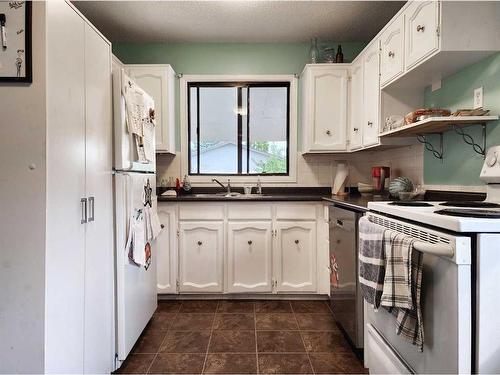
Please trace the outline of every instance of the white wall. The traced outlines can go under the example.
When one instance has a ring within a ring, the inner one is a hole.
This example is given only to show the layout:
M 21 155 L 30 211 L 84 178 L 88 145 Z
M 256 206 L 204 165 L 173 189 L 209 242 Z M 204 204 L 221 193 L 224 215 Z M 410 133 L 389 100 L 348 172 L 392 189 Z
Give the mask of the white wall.
M 0 185 L 0 210 L 1 214 L 0 237 L 0 373 L 41 373 L 44 368 L 44 346 L 45 230 L 45 140 L 46 136 L 45 115 L 45 26 L 44 21 L 45 3 L 33 1 L 33 81 L 32 85 L 0 83 L 0 158 L 1 162 Z

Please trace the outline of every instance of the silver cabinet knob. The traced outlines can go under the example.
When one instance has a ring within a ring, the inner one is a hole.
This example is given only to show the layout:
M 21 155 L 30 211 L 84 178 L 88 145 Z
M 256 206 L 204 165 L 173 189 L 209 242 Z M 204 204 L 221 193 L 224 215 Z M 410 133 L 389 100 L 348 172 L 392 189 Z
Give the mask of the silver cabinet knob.
M 419 32 L 424 32 L 425 30 L 425 26 L 417 25 L 416 31 Z
M 395 55 L 393 51 L 389 51 L 388 56 L 392 58 L 394 58 Z
M 248 240 L 248 245 L 252 245 L 253 241 L 252 243 L 252 240 Z
M 367 123 L 368 126 L 372 126 L 373 124 L 373 122 L 369 121 Z
M 299 244 L 299 240 L 297 239 L 293 242 L 295 242 L 295 244 Z
M 326 130 L 326 133 L 327 135 L 331 135 L 331 131 L 330 130 Z
M 360 130 L 357 128 L 352 129 L 356 132 Z
M 198 241 L 197 243 L 199 247 L 200 246 L 203 244 L 202 241 Z

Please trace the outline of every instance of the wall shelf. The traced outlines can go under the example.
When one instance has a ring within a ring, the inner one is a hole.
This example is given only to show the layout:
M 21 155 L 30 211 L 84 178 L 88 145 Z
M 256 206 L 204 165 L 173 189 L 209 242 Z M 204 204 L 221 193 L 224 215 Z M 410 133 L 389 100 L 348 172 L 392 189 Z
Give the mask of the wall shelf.
M 488 122 L 499 120 L 499 116 L 448 116 L 446 117 L 432 117 L 388 131 L 378 134 L 382 137 L 401 137 L 405 136 L 441 133 L 446 131 L 453 130 L 453 126 L 460 125 L 482 125 Z
M 424 144 L 426 149 L 431 152 L 438 159 L 443 160 L 443 132 L 453 130 L 462 137 L 465 143 L 472 146 L 475 152 L 485 157 L 486 151 L 486 123 L 499 120 L 499 116 L 449 116 L 445 117 L 433 117 L 394 129 L 380 134 L 380 137 L 391 137 L 416 136 L 418 141 Z M 482 140 L 481 144 L 477 143 L 471 136 L 464 131 L 461 127 L 468 125 L 482 125 Z M 435 148 L 425 137 L 431 134 L 437 134 L 440 136 L 439 149 Z

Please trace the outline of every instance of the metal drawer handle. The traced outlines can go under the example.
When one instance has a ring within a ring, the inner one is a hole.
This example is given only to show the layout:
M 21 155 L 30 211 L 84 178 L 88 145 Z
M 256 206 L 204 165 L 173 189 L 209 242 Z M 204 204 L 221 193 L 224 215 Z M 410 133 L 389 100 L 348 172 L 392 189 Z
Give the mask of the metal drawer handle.
M 418 32 L 422 31 L 423 33 L 425 30 L 425 26 L 417 25 L 416 31 Z
M 330 130 L 326 130 L 326 133 L 327 135 L 331 135 L 331 131 Z
M 197 243 L 199 247 L 200 246 L 203 244 L 202 241 L 198 241 Z
M 393 51 L 389 51 L 388 56 L 392 58 L 394 58 L 395 55 Z
M 372 126 L 373 124 L 373 122 L 369 121 L 367 123 L 368 126 Z
M 81 198 L 81 213 L 82 215 L 81 220 L 81 224 L 83 224 L 87 223 L 87 198 Z
M 89 206 L 89 215 L 88 222 L 91 222 L 95 220 L 94 214 L 95 210 L 94 203 L 95 198 L 94 197 L 90 197 L 88 198 Z
M 295 244 L 299 244 L 299 240 L 297 239 L 293 242 L 295 242 Z
M 252 243 L 252 240 L 248 240 L 248 245 L 252 245 L 253 241 Z
M 352 129 L 356 132 L 360 130 L 357 128 Z

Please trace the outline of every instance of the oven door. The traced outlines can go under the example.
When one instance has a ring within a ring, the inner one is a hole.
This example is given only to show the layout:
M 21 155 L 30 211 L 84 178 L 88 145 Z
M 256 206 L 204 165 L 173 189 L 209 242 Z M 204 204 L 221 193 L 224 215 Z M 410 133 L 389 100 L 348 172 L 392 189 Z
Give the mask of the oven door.
M 392 223 L 392 229 L 397 228 L 403 232 L 421 235 L 423 231 L 433 236 L 441 236 L 450 240 L 450 244 L 455 248 L 455 257 L 438 256 L 424 252 L 421 303 L 423 317 L 424 335 L 424 345 L 423 352 L 397 335 L 395 317 L 383 308 L 374 311 L 373 307 L 365 303 L 365 339 L 367 336 L 367 327 L 372 327 L 382 341 L 393 351 L 394 357 L 400 359 L 400 365 L 415 373 L 470 373 L 472 356 L 471 275 L 471 264 L 470 260 L 471 246 L 470 237 L 458 237 L 418 227 L 395 219 L 384 219 L 386 224 Z M 365 340 L 365 365 L 374 371 L 381 372 L 379 360 L 376 354 L 376 350 L 370 350 Z

